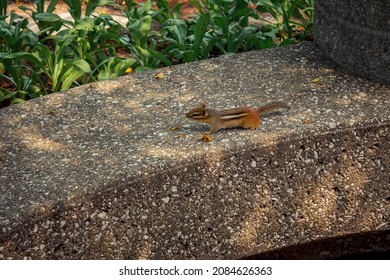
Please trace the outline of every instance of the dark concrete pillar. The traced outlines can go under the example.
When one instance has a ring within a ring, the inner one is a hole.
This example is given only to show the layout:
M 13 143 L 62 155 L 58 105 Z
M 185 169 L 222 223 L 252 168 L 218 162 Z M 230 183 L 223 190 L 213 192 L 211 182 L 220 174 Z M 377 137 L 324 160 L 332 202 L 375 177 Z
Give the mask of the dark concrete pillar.
M 315 41 L 319 48 L 328 56 L 337 63 L 357 74 L 387 83 L 390 83 L 390 0 L 315 0 Z

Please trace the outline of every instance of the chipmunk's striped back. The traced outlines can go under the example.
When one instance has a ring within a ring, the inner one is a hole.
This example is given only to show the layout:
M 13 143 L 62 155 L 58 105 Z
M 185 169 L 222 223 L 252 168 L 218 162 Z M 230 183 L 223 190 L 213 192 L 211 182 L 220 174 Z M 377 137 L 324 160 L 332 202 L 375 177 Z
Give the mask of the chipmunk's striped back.
M 255 129 L 259 126 L 260 122 L 259 116 L 275 110 L 282 109 L 289 109 L 288 104 L 281 102 L 273 102 L 255 109 L 248 107 L 237 108 L 231 109 L 221 110 L 221 111 L 213 109 L 206 108 L 206 106 L 203 102 L 199 107 L 193 109 L 185 115 L 188 117 L 196 121 L 206 123 L 210 125 L 210 130 L 207 132 L 210 134 L 218 130 L 227 128 L 240 127 L 244 128 Z

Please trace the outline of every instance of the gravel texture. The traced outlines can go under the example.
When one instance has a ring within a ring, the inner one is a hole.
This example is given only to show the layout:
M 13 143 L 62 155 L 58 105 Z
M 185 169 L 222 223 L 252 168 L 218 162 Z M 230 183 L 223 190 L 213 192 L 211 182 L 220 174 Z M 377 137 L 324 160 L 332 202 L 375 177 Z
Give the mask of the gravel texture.
M 354 76 L 325 59 L 312 43 L 234 55 L 175 66 L 84 86 L 0 110 L 0 259 L 229 259 L 246 257 L 299 244 L 368 232 L 387 232 L 390 228 L 390 115 L 389 86 Z M 241 106 L 257 106 L 276 100 L 287 102 L 291 107 L 289 112 L 265 116 L 258 130 L 231 129 L 217 132 L 208 143 L 199 141 L 199 137 L 207 128 L 186 118 L 185 113 L 203 100 L 211 107 L 222 109 Z M 324 253 L 313 247 L 313 258 L 324 257 Z M 340 254 L 335 251 L 325 255 L 331 257 Z M 390 234 L 384 237 L 390 247 Z M 154 76 L 159 73 L 164 74 L 161 80 Z
M 380 81 L 384 83 L 390 84 L 390 19 L 389 15 L 390 11 L 390 1 L 374 0 L 346 0 L 342 1 L 334 0 L 329 0 L 325 1 L 315 1 L 315 8 L 316 13 L 315 20 L 315 40 L 320 49 L 337 63 L 359 75 Z

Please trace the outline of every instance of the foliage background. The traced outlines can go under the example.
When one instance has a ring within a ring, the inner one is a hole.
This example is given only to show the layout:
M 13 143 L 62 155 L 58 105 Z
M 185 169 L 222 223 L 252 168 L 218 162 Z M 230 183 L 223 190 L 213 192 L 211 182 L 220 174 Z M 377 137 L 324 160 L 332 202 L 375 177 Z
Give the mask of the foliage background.
M 311 40 L 314 15 L 314 0 L 218 0 L 156 1 L 148 0 L 135 2 L 130 0 L 116 2 L 108 0 L 90 0 L 83 3 L 78 0 L 64 0 L 60 3 L 66 6 L 71 16 L 70 20 L 63 19 L 55 12 L 60 0 L 46 1 L 36 0 L 32 6 L 22 5 L 18 7 L 25 15 L 11 11 L 8 15 L 7 0 L 0 0 L 0 108 L 79 85 L 100 80 L 110 79 L 126 74 L 223 55 L 292 44 L 307 39 Z M 107 7 L 120 14 L 126 19 L 126 23 L 122 24 L 115 20 L 110 14 L 98 12 L 98 7 Z M 196 12 L 189 16 L 182 16 L 183 2 L 189 2 Z M 39 27 L 39 32 L 34 32 L 29 28 L 31 19 Z M 270 21 L 261 17 L 265 13 L 270 14 L 274 20 Z

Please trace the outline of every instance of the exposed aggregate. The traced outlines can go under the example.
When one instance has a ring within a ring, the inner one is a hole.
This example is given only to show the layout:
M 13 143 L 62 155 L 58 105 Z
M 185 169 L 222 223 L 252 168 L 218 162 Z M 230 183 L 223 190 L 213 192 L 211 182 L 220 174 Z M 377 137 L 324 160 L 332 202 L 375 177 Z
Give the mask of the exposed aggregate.
M 225 259 L 238 258 L 300 243 L 369 231 L 390 231 L 390 211 L 390 87 L 349 74 L 323 58 L 312 43 L 247 53 L 180 65 L 84 86 L 0 110 L 0 258 L 98 259 L 102 258 L 157 259 Z M 249 106 L 255 107 L 276 100 L 287 102 L 291 108 L 287 113 L 265 116 L 258 130 L 224 130 L 212 135 L 212 141 L 207 144 L 198 140 L 207 127 L 186 119 L 185 113 L 201 101 L 214 108 Z M 317 257 L 341 254 L 347 250 L 324 254 L 319 247 Z M 161 80 L 154 77 L 160 72 L 165 75 Z

